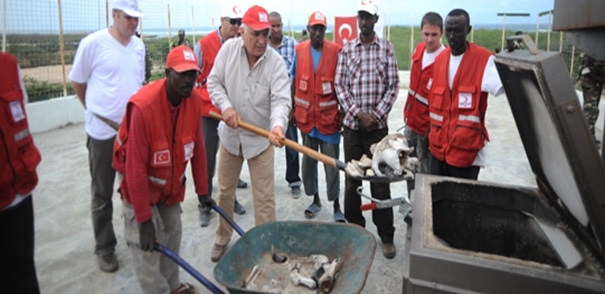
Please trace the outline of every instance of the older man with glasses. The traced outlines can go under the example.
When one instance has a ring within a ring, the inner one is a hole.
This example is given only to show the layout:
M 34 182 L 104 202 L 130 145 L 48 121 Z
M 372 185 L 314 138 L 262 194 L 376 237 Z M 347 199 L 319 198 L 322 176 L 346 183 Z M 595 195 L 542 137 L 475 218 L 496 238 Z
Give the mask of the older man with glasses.
M 193 50 L 198 58 L 198 63 L 201 69 L 201 73 L 198 77 L 196 88 L 201 91 L 202 101 L 202 121 L 204 141 L 206 146 L 207 157 L 208 181 L 209 189 L 208 196 L 212 195 L 212 180 L 214 175 L 217 149 L 219 140 L 217 132 L 219 121 L 209 117 L 209 111 L 220 112 L 212 103 L 208 91 L 206 81 L 214 64 L 215 57 L 224 42 L 239 35 L 240 27 L 242 23 L 242 12 L 240 6 L 235 4 L 225 5 L 221 14 L 221 25 L 218 30 L 208 34 L 199 41 Z M 206 206 L 200 202 L 198 206 L 200 213 L 199 221 L 202 228 L 208 226 L 211 218 L 211 208 Z M 246 211 L 235 198 L 234 211 L 239 214 L 244 214 Z M 240 179 L 237 186 L 239 188 L 245 188 L 248 184 Z

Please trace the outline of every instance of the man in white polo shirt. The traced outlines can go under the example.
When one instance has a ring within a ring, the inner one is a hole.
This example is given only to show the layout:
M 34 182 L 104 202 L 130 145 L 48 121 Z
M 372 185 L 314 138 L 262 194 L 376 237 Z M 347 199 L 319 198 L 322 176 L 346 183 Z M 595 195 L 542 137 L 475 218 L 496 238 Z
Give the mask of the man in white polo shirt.
M 112 10 L 113 25 L 108 29 L 104 29 L 91 34 L 80 41 L 75 57 L 72 70 L 69 75 L 75 92 L 85 108 L 85 128 L 87 135 L 87 146 L 89 153 L 89 168 L 92 181 L 91 185 L 92 199 L 92 220 L 96 244 L 95 253 L 98 258 L 98 267 L 105 272 L 115 272 L 118 268 L 118 262 L 114 253 L 117 242 L 112 223 L 113 210 L 112 200 L 115 171 L 111 166 L 112 160 L 113 143 L 117 128 L 124 115 L 126 104 L 131 95 L 141 87 L 145 76 L 145 48 L 143 42 L 134 36 L 141 16 L 138 0 L 114 0 Z

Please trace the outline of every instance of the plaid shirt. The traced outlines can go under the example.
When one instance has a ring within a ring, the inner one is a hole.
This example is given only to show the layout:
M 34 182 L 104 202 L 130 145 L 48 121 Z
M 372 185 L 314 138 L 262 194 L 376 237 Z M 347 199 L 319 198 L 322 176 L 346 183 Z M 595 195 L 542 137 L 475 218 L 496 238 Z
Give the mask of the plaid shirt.
M 282 35 L 282 43 L 276 48 L 271 47 L 273 46 L 267 45 L 277 51 L 284 60 L 287 69 L 289 75 L 289 73 L 291 66 L 295 59 L 295 47 L 297 43 L 294 39 L 289 37 L 285 35 Z
M 364 46 L 358 38 L 347 43 L 343 47 L 339 55 L 334 81 L 336 93 L 341 106 L 345 112 L 344 125 L 354 130 L 359 130 L 359 123 L 357 119 L 359 112 L 373 113 L 379 120 L 378 129 L 386 128 L 388 115 L 397 97 L 399 86 L 398 68 L 394 48 L 391 42 L 376 36 L 374 40 L 368 47 Z

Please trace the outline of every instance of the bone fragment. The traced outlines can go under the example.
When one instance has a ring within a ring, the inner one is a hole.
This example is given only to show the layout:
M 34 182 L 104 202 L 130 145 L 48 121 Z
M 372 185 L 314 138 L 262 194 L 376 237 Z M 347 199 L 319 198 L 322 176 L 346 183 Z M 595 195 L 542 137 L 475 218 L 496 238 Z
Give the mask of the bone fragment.
M 315 289 L 317 286 L 316 282 L 313 279 L 309 278 L 303 276 L 298 273 L 291 273 L 290 275 L 292 283 L 297 286 L 302 285 L 310 289 Z

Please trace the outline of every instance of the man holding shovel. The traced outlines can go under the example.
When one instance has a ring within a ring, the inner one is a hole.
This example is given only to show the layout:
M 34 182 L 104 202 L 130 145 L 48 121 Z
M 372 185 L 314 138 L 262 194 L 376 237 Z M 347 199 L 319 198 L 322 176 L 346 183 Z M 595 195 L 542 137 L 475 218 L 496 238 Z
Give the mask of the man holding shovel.
M 291 106 L 290 85 L 286 67 L 280 55 L 274 50 L 267 50 L 270 25 L 268 12 L 263 8 L 256 5 L 248 9 L 243 18 L 242 37 L 226 41 L 216 57 L 214 66 L 208 79 L 208 90 L 213 103 L 222 113 L 224 121 L 219 124 L 218 132 L 220 140 L 218 170 L 217 170 L 219 186 L 218 204 L 232 218 L 236 186 L 243 162 L 246 159 L 249 168 L 254 202 L 255 225 L 275 221 L 274 178 L 274 145 L 281 148 Z M 232 228 L 224 219 L 220 219 L 213 248 L 211 254 L 211 260 L 215 262 L 221 258 L 232 235 Z M 267 139 L 237 128 L 239 119 L 271 131 Z

